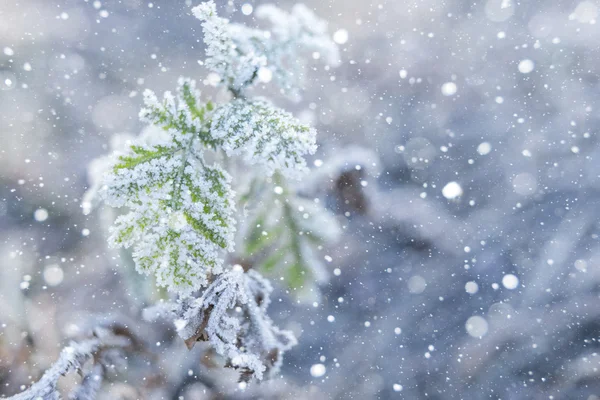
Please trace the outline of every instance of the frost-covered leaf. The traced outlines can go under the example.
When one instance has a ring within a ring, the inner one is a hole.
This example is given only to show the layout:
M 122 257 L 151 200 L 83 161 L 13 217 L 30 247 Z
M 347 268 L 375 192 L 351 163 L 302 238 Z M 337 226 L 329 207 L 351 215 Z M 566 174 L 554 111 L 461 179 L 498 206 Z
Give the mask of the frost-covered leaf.
M 137 138 L 131 134 L 125 133 L 113 135 L 110 140 L 110 153 L 92 160 L 88 165 L 87 171 L 89 186 L 83 196 L 81 203 L 82 210 L 85 215 L 89 214 L 101 201 L 101 197 L 99 194 L 104 184 L 104 175 L 112 169 L 116 161 L 121 156 L 125 155 L 130 149 L 131 145 L 135 142 L 147 145 L 159 145 L 169 139 L 169 135 L 163 129 L 153 125 L 148 125 Z
M 95 208 L 99 201 L 98 193 L 101 189 L 104 183 L 103 178 L 104 174 L 111 169 L 114 164 L 116 159 L 128 149 L 134 139 L 133 135 L 125 134 L 116 134 L 111 138 L 110 143 L 111 153 L 93 160 L 89 164 L 87 168 L 89 186 L 82 199 L 81 205 L 83 213 L 87 215 Z
M 204 33 L 204 41 L 206 45 L 206 53 L 207 57 L 206 62 L 207 67 L 219 75 L 226 86 L 236 91 L 240 90 L 253 80 L 259 68 L 265 64 L 265 58 L 256 53 L 251 52 L 244 54 L 238 46 L 234 39 L 229 21 L 218 16 L 216 12 L 216 7 L 213 1 L 209 1 L 201 4 L 192 9 L 193 14 L 202 21 L 202 25 Z
M 279 370 L 283 353 L 296 344 L 296 340 L 291 332 L 281 330 L 275 326 L 267 314 L 272 288 L 269 282 L 252 270 L 246 273 L 238 266 L 216 278 L 199 299 L 188 298 L 176 304 L 169 303 L 150 310 L 145 314 L 149 318 L 168 315 L 174 322 L 179 334 L 190 348 L 197 341 L 208 341 L 220 355 L 226 358 L 228 366 L 240 370 L 242 380 L 248 380 L 253 377 L 260 380 L 266 375 L 271 376 Z
M 207 134 L 207 121 L 205 115 L 213 109 L 212 103 L 202 104 L 200 97 L 200 93 L 196 88 L 195 81 L 183 78 L 179 78 L 176 96 L 167 90 L 164 94 L 161 102 L 151 90 L 144 91 L 144 99 L 145 107 L 141 110 L 139 115 L 141 120 L 170 131 L 170 138 L 176 145 L 183 146 L 187 145 L 191 137 L 212 148 L 216 144 L 211 141 Z
M 10 398 L 12 400 L 58 400 L 62 398 L 57 390 L 57 383 L 59 378 L 68 373 L 82 368 L 84 363 L 91 358 L 93 354 L 100 347 L 100 341 L 97 339 L 92 339 L 79 343 L 73 343 L 69 346 L 63 349 L 59 358 L 53 366 L 45 372 L 41 379 L 24 392 L 16 395 Z
M 123 158 L 107 181 L 106 203 L 115 207 L 128 206 L 129 212 L 116 219 L 110 240 L 114 246 L 133 247 L 133 256 L 139 272 L 156 274 L 157 283 L 179 293 L 186 294 L 207 284 L 210 274 L 220 274 L 222 262 L 218 255 L 221 249 L 232 251 L 235 221 L 232 217 L 234 206 L 229 174 L 217 166 L 203 166 L 183 150 L 164 147 L 132 147 L 132 155 Z
M 259 164 L 264 166 L 270 175 L 275 171 L 281 171 L 286 177 L 296 177 L 307 170 L 305 156 L 316 152 L 316 132 L 308 126 L 301 123 L 289 113 L 275 107 L 267 101 L 262 99 L 252 100 L 236 99 L 217 108 L 212 117 L 211 134 L 214 139 L 220 141 L 222 147 L 228 155 L 241 155 L 243 159 L 252 164 Z
M 160 106 L 152 98 L 147 102 L 148 108 L 143 113 L 148 119 L 167 128 L 168 139 L 157 145 L 132 145 L 129 154 L 121 156 L 105 180 L 104 197 L 107 204 L 116 207 L 127 207 L 129 212 L 116 218 L 110 240 L 111 244 L 118 247 L 133 248 L 133 255 L 138 271 L 147 274 L 154 274 L 159 285 L 182 294 L 188 294 L 207 284 L 211 275 L 222 272 L 221 250 L 232 251 L 235 228 L 233 192 L 230 186 L 231 177 L 220 167 L 206 165 L 194 142 L 198 138 L 203 126 L 205 109 L 192 102 L 193 85 L 183 80 L 178 103 L 168 93 Z
M 334 215 L 325 208 L 318 202 L 300 197 L 292 193 L 284 192 L 282 187 L 278 187 L 279 194 L 273 194 L 262 198 L 261 206 L 257 208 L 246 223 L 244 232 L 246 245 L 245 250 L 245 257 L 249 257 L 260 265 L 260 269 L 266 273 L 284 276 L 289 287 L 304 292 L 315 283 L 320 284 L 325 283 L 328 278 L 328 274 L 321 260 L 319 248 L 323 245 L 335 243 L 341 235 L 341 229 Z
M 283 88 L 295 88 L 302 75 L 305 65 L 298 53 L 305 52 L 318 53 L 325 61 L 334 66 L 339 63 L 339 50 L 328 35 L 326 22 L 318 18 L 305 5 L 295 5 L 290 14 L 272 5 L 264 5 L 257 8 L 256 13 L 257 17 L 270 22 L 273 27 L 271 31 L 260 30 L 233 23 L 217 15 L 215 3 L 211 0 L 193 8 L 194 15 L 202 21 L 207 58 L 206 65 L 220 76 L 222 83 L 234 92 L 237 93 L 258 80 L 268 81 L 274 76 Z M 259 76 L 262 68 L 263 76 Z
M 286 202 L 282 204 L 285 222 L 284 224 L 288 229 L 287 241 L 286 246 L 289 252 L 289 256 L 271 268 L 285 270 L 288 284 L 291 288 L 300 288 L 307 282 L 313 281 L 320 285 L 328 280 L 328 274 L 318 253 L 318 247 L 322 244 L 335 242 L 341 234 L 341 229 L 333 215 L 319 204 L 306 199 L 292 197 Z
M 263 4 L 257 7 L 255 14 L 257 18 L 269 21 L 272 25 L 271 31 L 275 42 L 280 43 L 275 65 L 282 74 L 291 75 L 285 72 L 285 62 L 290 60 L 285 57 L 293 57 L 299 50 L 309 52 L 317 52 L 322 59 L 331 66 L 338 66 L 340 57 L 338 46 L 332 41 L 328 31 L 328 23 L 314 14 L 306 5 L 300 3 L 293 6 L 291 12 L 287 12 L 272 4 Z M 292 42 L 293 46 L 287 47 Z

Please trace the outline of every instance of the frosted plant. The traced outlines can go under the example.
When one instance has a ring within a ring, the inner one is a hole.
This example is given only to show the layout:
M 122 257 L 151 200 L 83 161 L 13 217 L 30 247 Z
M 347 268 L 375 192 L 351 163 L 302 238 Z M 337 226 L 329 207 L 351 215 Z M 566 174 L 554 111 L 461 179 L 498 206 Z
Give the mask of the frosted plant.
M 123 350 L 129 349 L 134 345 L 135 339 L 129 331 L 119 326 L 98 326 L 93 329 L 91 337 L 77 342 L 73 342 L 62 350 L 58 359 L 44 374 L 42 378 L 23 392 L 8 399 L 15 400 L 58 400 L 62 399 L 57 388 L 58 380 L 63 376 L 73 372 L 82 372 L 87 361 L 93 361 L 92 367 L 86 372 L 80 385 L 68 398 L 76 400 L 94 400 L 100 388 L 106 370 L 113 368 L 115 364 L 123 363 Z
M 213 137 L 221 142 L 223 150 L 229 155 L 241 154 L 246 161 L 252 164 L 264 164 L 269 175 L 276 171 L 280 171 L 288 177 L 298 177 L 298 173 L 306 172 L 305 154 L 314 154 L 316 147 L 315 140 L 316 132 L 308 126 L 301 123 L 290 114 L 275 107 L 265 100 L 261 99 L 252 101 L 241 99 L 236 99 L 216 109 L 214 114 L 211 130 Z
M 305 65 L 298 56 L 299 51 L 311 52 L 319 55 L 329 64 L 335 67 L 339 62 L 339 52 L 337 47 L 331 40 L 327 31 L 327 23 L 314 15 L 306 6 L 299 4 L 294 6 L 291 13 L 286 12 L 273 5 L 262 5 L 257 8 L 255 15 L 259 18 L 270 22 L 273 26 L 270 31 L 264 31 L 229 22 L 228 20 L 217 16 L 214 2 L 210 1 L 195 7 L 192 11 L 197 18 L 203 21 L 204 40 L 207 45 L 207 56 L 206 65 L 219 76 L 222 84 L 238 95 L 246 88 L 257 81 L 269 81 L 273 76 L 284 89 L 294 89 L 302 77 L 302 70 Z
M 266 274 L 284 275 L 290 288 L 297 289 L 300 294 L 308 294 L 314 283 L 322 284 L 327 281 L 328 275 L 322 261 L 317 256 L 319 247 L 325 244 L 331 244 L 337 241 L 341 233 L 341 229 L 335 217 L 321 205 L 318 199 L 313 200 L 296 196 L 294 192 L 282 186 L 277 186 L 269 195 L 262 198 L 262 206 L 254 211 L 247 225 L 245 254 L 261 267 Z
M 252 268 L 271 270 L 279 266 L 291 286 L 303 286 L 306 278 L 312 283 L 325 281 L 327 274 L 316 256 L 321 244 L 330 242 L 339 235 L 339 227 L 327 210 L 316 203 L 297 197 L 293 189 L 286 190 L 285 199 L 272 197 L 274 183 L 287 188 L 286 179 L 298 180 L 308 169 L 305 157 L 316 152 L 316 132 L 267 100 L 250 97 L 248 90 L 258 79 L 266 83 L 274 75 L 283 89 L 294 88 L 302 72 L 290 69 L 291 65 L 302 68 L 298 52 L 318 52 L 332 65 L 338 62 L 338 49 L 328 37 L 326 25 L 304 6 L 296 6 L 290 14 L 271 6 L 259 7 L 256 15 L 273 24 L 273 31 L 264 31 L 235 24 L 217 16 L 215 4 L 209 1 L 194 8 L 192 13 L 202 21 L 207 55 L 206 66 L 218 75 L 222 85 L 230 94 L 230 100 L 221 104 L 202 100 L 194 80 L 180 78 L 176 93 L 166 92 L 160 99 L 150 89 L 144 92 L 144 107 L 140 113 L 140 119 L 154 128 L 133 141 L 125 151 L 103 159 L 95 169 L 103 174 L 101 185 L 94 184 L 91 190 L 98 193 L 107 205 L 124 210 L 112 225 L 109 243 L 115 247 L 130 248 L 137 271 L 155 277 L 156 283 L 179 297 L 176 301 L 163 303 L 146 312 L 147 318 L 156 312 L 173 320 L 179 334 L 190 348 L 197 340 L 208 341 L 217 352 L 227 360 L 227 365 L 241 371 L 243 380 L 270 378 L 278 370 L 284 353 L 297 342 L 293 335 L 276 327 L 267 315 L 271 285 Z M 244 227 L 256 225 L 256 221 L 246 221 L 248 197 L 267 200 L 257 209 L 270 211 L 264 226 L 285 231 L 280 240 L 268 246 L 243 232 L 235 234 L 238 219 Z M 247 273 L 240 267 L 227 267 L 227 258 L 235 249 L 237 241 L 243 260 L 253 259 L 253 265 L 245 264 Z M 243 181 L 247 178 L 261 190 L 246 193 Z M 236 184 L 242 188 L 243 195 L 236 199 L 234 188 Z M 267 269 L 265 257 L 279 256 Z M 243 212 L 238 212 L 237 200 L 244 205 Z M 85 200 L 91 205 L 94 197 L 89 194 Z
M 98 158 L 91 161 L 88 166 L 88 180 L 91 184 L 82 199 L 81 206 L 84 214 L 87 215 L 97 206 L 100 199 L 99 192 L 104 185 L 104 175 L 110 171 L 119 157 L 125 155 L 130 148 L 133 142 L 135 141 L 149 145 L 155 145 L 159 144 L 167 138 L 166 132 L 152 125 L 146 127 L 137 139 L 133 135 L 126 133 L 113 135 L 110 141 L 110 147 L 111 152 L 107 155 Z
M 156 275 L 157 284 L 186 295 L 207 284 L 211 274 L 222 273 L 222 260 L 219 256 L 219 249 L 232 250 L 235 229 L 233 192 L 230 185 L 231 177 L 217 165 L 207 165 L 196 141 L 211 142 L 206 137 L 206 123 L 204 115 L 212 106 L 199 106 L 193 81 L 180 80 L 177 98 L 166 92 L 162 104 L 150 91 L 145 94 L 146 108 L 140 112 L 143 119 L 165 128 L 169 135 L 168 140 L 156 145 L 132 145 L 130 154 L 121 156 L 105 180 L 104 196 L 107 204 L 116 207 L 126 206 L 129 212 L 116 219 L 110 240 L 114 246 L 133 247 L 133 256 L 138 270 L 143 273 Z
M 177 303 L 164 303 L 144 311 L 146 318 L 152 320 L 160 317 L 173 320 L 179 335 L 190 349 L 198 341 L 209 341 L 216 351 L 227 359 L 227 365 L 241 371 L 241 379 L 246 381 L 253 377 L 261 380 L 266 373 L 268 377 L 279 369 L 284 352 L 296 344 L 296 340 L 291 332 L 281 330 L 274 325 L 266 312 L 270 301 L 269 297 L 272 290 L 271 284 L 252 269 L 245 274 L 239 265 L 215 279 L 201 297 L 196 299 L 186 298 Z

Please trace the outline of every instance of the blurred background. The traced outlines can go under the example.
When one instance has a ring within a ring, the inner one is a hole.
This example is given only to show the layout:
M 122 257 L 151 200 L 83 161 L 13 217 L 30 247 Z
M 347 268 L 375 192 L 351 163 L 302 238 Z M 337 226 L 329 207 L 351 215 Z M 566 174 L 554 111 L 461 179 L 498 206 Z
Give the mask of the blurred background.
M 315 64 L 306 81 L 302 98 L 289 99 L 267 91 L 275 102 L 318 127 L 320 145 L 305 191 L 323 198 L 345 227 L 342 241 L 323 252 L 331 276 L 318 301 L 298 302 L 277 285 L 270 314 L 277 324 L 297 333 L 300 344 L 285 355 L 281 378 L 262 385 L 237 386 L 235 374 L 198 361 L 202 349 L 189 353 L 179 341 L 164 349 L 161 359 L 135 363 L 108 382 L 105 399 L 327 398 L 338 399 L 600 399 L 600 154 L 598 109 L 600 100 L 599 1 L 433 0 L 303 0 L 328 22 L 332 36 L 342 50 L 342 65 L 334 69 Z M 125 282 L 127 263 L 106 245 L 106 213 L 98 211 L 83 215 L 82 197 L 91 184 L 86 171 L 91 160 L 108 152 L 113 134 L 138 134 L 143 127 L 137 117 L 143 89 L 173 90 L 179 75 L 205 79 L 200 23 L 190 15 L 191 0 L 1 0 L 0 9 L 0 394 L 12 396 L 53 363 L 68 337 L 91 315 L 117 314 L 135 326 L 136 301 Z M 235 21 L 252 25 L 258 0 L 216 1 L 221 13 Z M 151 345 L 167 332 L 145 331 Z M 277 5 L 288 10 L 296 1 L 276 1 Z M 206 93 L 216 92 L 206 80 L 200 87 Z

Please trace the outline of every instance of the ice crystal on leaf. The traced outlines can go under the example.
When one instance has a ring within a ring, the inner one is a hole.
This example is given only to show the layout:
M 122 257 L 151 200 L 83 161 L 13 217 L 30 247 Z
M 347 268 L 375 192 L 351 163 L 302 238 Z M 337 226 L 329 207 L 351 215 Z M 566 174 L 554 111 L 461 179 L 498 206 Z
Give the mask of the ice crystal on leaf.
M 266 270 L 279 270 L 286 271 L 288 285 L 292 288 L 301 289 L 304 284 L 313 281 L 319 284 L 325 283 L 328 279 L 328 275 L 321 259 L 318 255 L 318 247 L 323 244 L 330 244 L 336 242 L 341 234 L 341 228 L 333 215 L 319 204 L 313 201 L 297 197 L 292 197 L 287 201 L 281 201 L 280 212 L 285 221 L 285 233 L 281 237 L 279 246 L 287 251 L 274 251 L 270 258 L 265 261 L 262 267 Z M 284 253 L 285 257 L 279 257 L 277 253 Z
M 211 129 L 211 135 L 215 140 L 219 140 L 224 151 L 229 155 L 242 155 L 243 159 L 252 164 L 261 164 L 265 166 L 269 175 L 278 170 L 288 177 L 296 177 L 307 170 L 304 155 L 313 154 L 316 150 L 315 138 L 316 132 L 308 126 L 301 123 L 289 113 L 275 107 L 265 100 L 261 99 L 250 100 L 236 99 L 217 108 L 214 113 Z
M 166 317 L 173 320 L 180 336 L 190 349 L 198 341 L 208 341 L 221 356 L 225 357 L 229 366 L 241 371 L 241 379 L 246 381 L 254 378 L 261 380 L 265 375 L 271 376 L 279 370 L 283 353 L 296 344 L 296 339 L 291 332 L 282 330 L 275 326 L 266 313 L 270 301 L 269 297 L 272 290 L 271 284 L 252 269 L 246 273 L 238 266 L 216 278 L 199 299 L 187 298 L 175 304 L 171 303 L 163 304 L 146 311 L 146 318 Z
M 159 101 L 156 95 L 150 90 L 144 91 L 144 100 L 145 106 L 140 112 L 140 120 L 168 130 L 171 141 L 180 146 L 195 144 L 195 138 L 202 144 L 213 148 L 216 144 L 211 140 L 208 131 L 209 122 L 206 116 L 214 107 L 212 103 L 208 102 L 203 106 L 200 97 L 200 93 L 196 88 L 195 80 L 179 78 L 176 96 L 168 91 L 164 93 L 163 100 Z
M 135 142 L 139 144 L 152 145 L 159 145 L 169 140 L 169 135 L 164 130 L 153 125 L 148 125 L 137 138 L 133 135 L 128 133 L 114 134 L 110 141 L 110 153 L 104 156 L 92 160 L 88 165 L 87 170 L 88 180 L 90 184 L 82 199 L 81 206 L 83 212 L 86 216 L 98 205 L 101 199 L 99 193 L 104 185 L 104 177 L 113 167 L 115 163 L 121 156 L 125 155 L 130 151 L 131 145 Z
M 215 108 L 210 101 L 203 104 L 192 80 L 180 79 L 177 93 L 166 92 L 161 100 L 149 89 L 144 94 L 145 107 L 139 112 L 142 120 L 163 130 L 164 134 L 149 142 L 147 138 L 135 142 L 125 154 L 120 156 L 105 178 L 102 193 L 107 205 L 126 208 L 128 212 L 118 217 L 113 227 L 110 241 L 113 245 L 133 249 L 133 257 L 139 272 L 155 275 L 158 284 L 185 296 L 207 285 L 212 277 L 223 272 L 221 250 L 233 251 L 235 225 L 233 192 L 227 172 L 217 165 L 210 166 L 203 160 L 206 149 L 224 151 L 227 156 L 239 156 L 249 164 L 259 164 L 270 175 L 277 171 L 283 176 L 296 178 L 307 170 L 304 156 L 316 152 L 315 131 L 292 116 L 263 99 L 247 99 L 240 91 L 252 83 L 259 68 L 268 64 L 272 70 L 286 70 L 283 65 L 284 59 L 302 49 L 322 49 L 334 59 L 337 49 L 327 37 L 326 23 L 318 20 L 306 7 L 298 6 L 289 14 L 272 7 L 263 7 L 259 15 L 273 22 L 274 30 L 270 33 L 237 25 L 217 16 L 214 2 L 210 1 L 193 8 L 194 15 L 202 20 L 207 48 L 207 65 L 223 78 L 235 98 Z
M 219 255 L 221 249 L 232 251 L 235 228 L 233 191 L 230 186 L 231 177 L 217 165 L 207 166 L 194 142 L 198 138 L 203 125 L 205 109 L 185 97 L 192 92 L 193 83 L 182 81 L 178 103 L 168 92 L 162 105 L 151 95 L 146 96 L 147 109 L 141 111 L 144 116 L 157 124 L 162 124 L 169 134 L 169 140 L 159 145 L 132 145 L 129 153 L 120 157 L 105 181 L 104 197 L 107 204 L 116 207 L 126 207 L 130 211 L 116 219 L 110 240 L 114 246 L 133 247 L 133 256 L 139 271 L 146 274 L 155 274 L 158 284 L 181 294 L 188 294 L 207 284 L 211 275 L 222 272 L 222 260 Z
M 144 92 L 144 106 L 139 117 L 153 128 L 123 149 L 118 145 L 118 153 L 106 158 L 92 170 L 97 174 L 104 174 L 101 185 L 95 179 L 86 200 L 99 193 L 107 205 L 124 210 L 111 227 L 110 243 L 116 247 L 131 248 L 136 269 L 142 273 L 155 276 L 157 284 L 179 295 L 178 301 L 164 303 L 151 309 L 173 320 L 180 336 L 190 348 L 198 340 L 208 341 L 227 361 L 228 366 L 241 370 L 243 380 L 260 379 L 270 376 L 279 369 L 283 353 L 297 343 L 293 335 L 276 327 L 267 315 L 271 285 L 255 271 L 223 268 L 224 252 L 234 252 L 236 212 L 232 179 L 224 167 L 232 170 L 238 163 L 223 162 L 225 157 L 239 157 L 244 163 L 258 166 L 242 172 L 266 183 L 265 172 L 283 185 L 284 178 L 296 178 L 307 170 L 305 156 L 316 151 L 316 131 L 264 99 L 248 97 L 244 90 L 256 82 L 262 67 L 271 72 L 286 89 L 293 87 L 301 76 L 304 65 L 297 57 L 300 50 L 317 52 L 332 65 L 340 58 L 337 49 L 328 36 L 325 22 L 319 20 L 305 6 L 296 6 L 290 14 L 266 5 L 256 15 L 273 23 L 273 32 L 244 27 L 217 16 L 214 2 L 210 1 L 193 8 L 194 15 L 202 21 L 207 55 L 206 65 L 220 76 L 222 85 L 232 94 L 230 100 L 220 105 L 202 101 L 194 81 L 181 78 L 176 93 L 166 92 L 160 100 L 150 89 Z M 290 195 L 285 201 L 269 202 L 274 206 L 265 226 L 283 231 L 280 251 L 269 252 L 278 258 L 273 265 L 283 267 L 292 287 L 301 286 L 300 280 L 310 275 L 318 282 L 323 282 L 327 276 L 314 254 L 314 247 L 339 235 L 337 223 L 321 206 Z M 265 242 L 253 243 L 258 252 L 266 249 Z M 218 164 L 208 165 L 207 159 L 217 160 Z M 201 297 L 191 297 L 198 291 Z M 322 229 L 318 222 L 328 226 Z

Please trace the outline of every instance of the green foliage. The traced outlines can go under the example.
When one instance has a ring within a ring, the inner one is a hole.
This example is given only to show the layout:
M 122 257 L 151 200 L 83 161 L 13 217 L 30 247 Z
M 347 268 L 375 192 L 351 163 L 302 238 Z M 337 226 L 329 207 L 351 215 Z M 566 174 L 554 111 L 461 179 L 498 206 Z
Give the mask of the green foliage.
M 107 204 L 117 207 L 127 206 L 129 212 L 117 218 L 112 230 L 111 243 L 116 246 L 133 247 L 133 256 L 138 270 L 146 274 L 155 274 L 158 284 L 183 294 L 189 293 L 209 283 L 210 276 L 221 272 L 223 262 L 219 254 L 221 250 L 233 251 L 233 237 L 235 229 L 233 192 L 230 185 L 231 177 L 219 167 L 206 165 L 197 142 L 205 145 L 205 115 L 213 107 L 200 105 L 192 81 L 181 81 L 177 101 L 168 92 L 160 103 L 152 93 L 146 93 L 146 109 L 141 113 L 155 124 L 162 124 L 167 133 L 162 143 L 154 145 L 137 143 L 131 147 L 129 153 L 120 157 L 107 178 L 107 185 L 104 193 Z
M 253 214 L 247 229 L 245 239 L 245 257 L 252 259 L 264 273 L 283 277 L 290 288 L 302 292 L 315 283 L 324 283 L 328 277 L 323 264 L 317 256 L 322 245 L 330 244 L 336 241 L 342 232 L 336 219 L 323 207 L 318 202 L 299 197 L 292 191 L 284 190 L 282 186 L 276 186 L 275 191 L 263 197 L 260 205 Z M 276 181 L 282 184 L 279 175 Z
M 233 98 L 218 105 L 202 100 L 193 80 L 180 78 L 176 93 L 166 92 L 160 101 L 150 89 L 144 92 L 145 107 L 140 112 L 140 119 L 157 128 L 155 136 L 139 138 L 111 164 L 101 191 L 107 205 L 126 208 L 126 212 L 117 218 L 112 228 L 110 242 L 115 246 L 132 249 L 132 255 L 138 272 L 155 275 L 158 285 L 185 296 L 211 283 L 223 271 L 224 253 L 233 251 L 236 226 L 234 194 L 229 174 L 220 165 L 207 165 L 206 159 L 224 161 L 222 157 L 238 157 L 247 164 L 256 164 L 255 173 L 262 180 L 275 173 L 282 186 L 285 178 L 299 178 L 307 169 L 305 156 L 316 151 L 316 131 L 264 99 L 248 97 L 247 89 L 253 86 L 261 69 L 263 74 L 275 73 L 279 83 L 287 87 L 282 67 L 297 51 L 319 50 L 333 63 L 338 57 L 337 48 L 329 39 L 325 24 L 306 8 L 298 6 L 289 13 L 267 6 L 259 14 L 273 25 L 272 37 L 257 29 L 241 27 L 217 16 L 215 2 L 206 2 L 193 9 L 194 15 L 201 19 L 207 47 L 207 67 L 217 73 Z M 315 205 L 305 205 L 291 193 L 276 199 L 261 215 L 256 225 L 268 227 L 268 233 L 252 232 L 247 242 L 241 244 L 248 254 L 263 254 L 268 257 L 261 261 L 265 271 L 281 268 L 292 287 L 302 286 L 308 278 L 322 283 L 325 275 L 313 254 L 321 242 L 312 240 L 317 230 L 306 226 L 309 213 L 301 212 L 304 207 L 313 209 Z M 316 213 L 327 216 L 330 227 L 338 227 L 326 211 L 317 207 Z M 242 195 L 242 205 L 251 200 Z M 250 196 L 261 196 L 260 189 Z
M 228 155 L 241 155 L 244 160 L 252 164 L 263 165 L 270 176 L 275 171 L 279 171 L 286 177 L 297 178 L 307 170 L 304 155 L 309 154 L 314 154 L 316 147 L 315 141 L 316 133 L 313 128 L 301 123 L 289 113 L 274 106 L 264 99 L 257 99 L 249 100 L 242 98 L 238 98 L 217 108 L 212 116 L 211 134 Z

